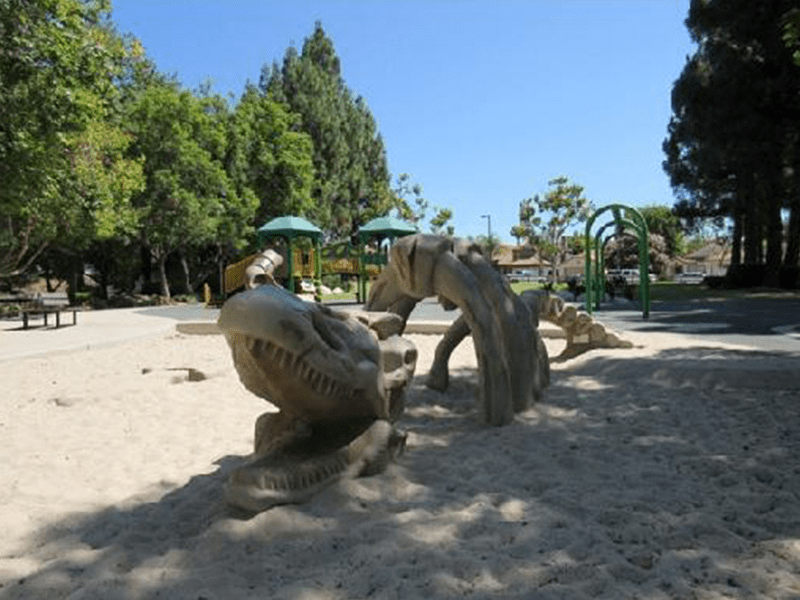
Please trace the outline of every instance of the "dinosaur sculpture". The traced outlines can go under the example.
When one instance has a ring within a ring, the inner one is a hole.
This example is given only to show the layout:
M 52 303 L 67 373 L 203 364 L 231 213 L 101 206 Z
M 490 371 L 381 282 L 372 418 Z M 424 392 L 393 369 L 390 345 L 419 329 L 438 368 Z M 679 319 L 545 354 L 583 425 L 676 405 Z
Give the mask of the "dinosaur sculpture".
M 389 264 L 372 287 L 366 310 L 371 311 L 389 311 L 401 316 L 404 325 L 417 301 L 435 295 L 446 308 L 461 308 L 462 314 L 445 336 L 437 349 L 437 357 L 429 381 L 443 390 L 447 383 L 447 356 L 468 332 L 472 333 L 477 358 L 479 379 L 477 397 L 480 418 L 492 425 L 505 425 L 512 421 L 516 412 L 523 411 L 542 398 L 549 383 L 549 362 L 546 349 L 537 329 L 538 322 L 527 304 L 513 292 L 506 281 L 492 266 L 477 246 L 464 241 L 429 235 L 415 235 L 402 238 L 392 247 Z
M 623 339 L 587 314 L 579 311 L 573 306 L 567 306 L 561 297 L 550 295 L 546 290 L 526 290 L 519 297 L 530 309 L 534 327 L 538 327 L 540 319 L 556 324 L 564 330 L 567 343 L 560 355 L 553 360 L 560 361 L 575 357 L 590 350 L 600 348 L 633 348 L 633 343 Z M 462 340 L 470 334 L 470 327 L 462 314 L 448 330 L 437 348 L 426 384 L 429 388 L 439 391 L 447 390 L 449 380 L 448 362 L 452 353 Z M 538 375 L 540 381 L 549 382 L 549 369 L 541 359 L 536 366 L 541 371 Z M 539 357 L 547 357 L 547 351 L 540 335 L 536 341 L 539 348 Z
M 229 503 L 251 511 L 261 511 L 278 504 L 302 501 L 340 476 L 370 474 L 380 471 L 391 457 L 403 451 L 405 437 L 390 424 L 403 410 L 405 386 L 413 375 L 418 352 L 411 342 L 399 337 L 404 322 L 394 314 L 340 313 L 319 304 L 305 302 L 286 290 L 272 285 L 263 285 L 231 297 L 220 310 L 219 325 L 231 349 L 234 365 L 245 388 L 276 406 L 280 411 L 263 413 L 256 422 L 254 457 L 230 476 L 226 492 Z
M 556 360 L 564 360 L 575 357 L 592 349 L 607 348 L 613 348 L 628 349 L 634 347 L 631 342 L 621 338 L 587 313 L 578 311 L 574 306 L 566 305 L 563 299 L 538 290 L 530 290 L 522 293 L 521 298 L 537 313 L 539 318 L 557 325 L 564 330 L 567 344 Z

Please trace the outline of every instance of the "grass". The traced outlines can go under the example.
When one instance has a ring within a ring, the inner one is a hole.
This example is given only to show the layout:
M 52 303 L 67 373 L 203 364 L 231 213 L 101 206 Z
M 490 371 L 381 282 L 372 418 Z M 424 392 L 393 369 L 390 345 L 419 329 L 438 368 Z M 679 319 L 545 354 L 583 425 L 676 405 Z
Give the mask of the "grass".
M 674 302 L 701 300 L 717 300 L 721 301 L 733 299 L 741 299 L 755 297 L 773 297 L 778 298 L 793 294 L 787 291 L 763 288 L 745 289 L 711 289 L 701 284 L 685 284 L 673 282 L 658 282 L 650 285 L 651 301 Z

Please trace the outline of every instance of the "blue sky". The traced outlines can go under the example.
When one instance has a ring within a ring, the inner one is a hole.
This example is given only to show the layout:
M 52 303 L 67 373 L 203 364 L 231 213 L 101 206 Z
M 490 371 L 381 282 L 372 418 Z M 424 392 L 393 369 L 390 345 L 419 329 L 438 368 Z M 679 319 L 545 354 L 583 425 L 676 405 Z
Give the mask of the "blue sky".
M 248 79 L 257 83 L 262 65 L 281 60 L 288 45 L 300 48 L 318 19 L 334 43 L 347 85 L 367 100 L 383 136 L 393 177 L 405 172 L 422 185 L 429 204 L 452 208 L 457 236 L 486 234 L 489 213 L 493 234 L 511 243 L 510 228 L 517 223 L 520 200 L 546 191 L 548 181 L 560 174 L 585 187 L 585 194 L 598 208 L 615 201 L 636 206 L 674 203 L 668 179 L 662 170 L 662 146 L 669 118 L 671 88 L 693 48 L 684 24 L 690 0 L 327 0 L 321 1 L 193 0 L 114 0 L 113 16 L 120 30 L 138 36 L 161 72 L 174 73 L 185 86 L 193 89 L 210 77 L 218 93 L 240 95 Z

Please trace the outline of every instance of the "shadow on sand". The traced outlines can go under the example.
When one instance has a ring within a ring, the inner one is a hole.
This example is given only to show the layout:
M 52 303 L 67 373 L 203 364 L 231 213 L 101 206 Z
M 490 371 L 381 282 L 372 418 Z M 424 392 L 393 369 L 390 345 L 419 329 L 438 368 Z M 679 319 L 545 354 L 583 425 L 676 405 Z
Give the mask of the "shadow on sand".
M 486 598 L 527 595 L 538 598 L 688 597 L 702 593 L 733 598 L 795 598 L 800 567 L 800 421 L 800 356 L 698 348 L 666 351 L 650 358 L 588 358 L 555 373 L 547 402 L 522 414 L 509 427 L 489 428 L 474 421 L 475 370 L 452 371 L 450 388 L 444 395 L 426 389 L 420 376 L 415 377 L 401 425 L 409 431 L 408 452 L 382 475 L 334 484 L 305 505 L 278 507 L 255 516 L 233 512 L 222 503 L 222 482 L 244 457 L 224 456 L 213 474 L 194 476 L 186 485 L 166 492 L 158 499 L 71 517 L 48 527 L 29 541 L 29 555 L 41 565 L 31 576 L 0 587 L 0 599 L 101 598 L 111 600 L 150 598 L 443 598 L 470 595 Z

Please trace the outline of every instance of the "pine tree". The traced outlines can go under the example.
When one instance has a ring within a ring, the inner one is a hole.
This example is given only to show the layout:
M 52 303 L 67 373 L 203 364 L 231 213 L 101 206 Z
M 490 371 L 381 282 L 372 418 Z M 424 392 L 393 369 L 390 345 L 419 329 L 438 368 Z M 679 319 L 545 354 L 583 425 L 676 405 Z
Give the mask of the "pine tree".
M 372 218 L 386 213 L 391 206 L 390 179 L 383 140 L 378 131 L 376 122 L 364 99 L 355 95 L 347 86 L 341 74 L 341 65 L 331 40 L 325 33 L 321 24 L 317 21 L 313 34 L 305 40 L 301 54 L 293 47 L 287 49 L 280 69 L 275 65 L 263 68 L 260 84 L 262 93 L 277 101 L 286 103 L 291 111 L 301 116 L 299 127 L 310 136 L 313 146 L 314 181 L 311 192 L 313 207 L 306 211 L 313 221 L 335 238 L 348 238 L 357 227 Z
M 798 177 L 800 158 L 797 96 L 800 91 L 800 72 L 783 40 L 785 17 L 794 4 L 791 0 L 767 0 L 755 3 L 744 0 L 692 0 L 686 24 L 698 49 L 689 59 L 673 89 L 672 102 L 673 112 L 664 146 L 666 157 L 664 165 L 679 200 L 678 209 L 682 217 L 730 217 L 734 224 L 732 251 L 734 267 L 740 262 L 742 245 L 744 251 L 743 262 L 751 269 L 764 264 L 769 283 L 776 284 L 781 265 L 796 268 L 800 251 L 800 193 Z M 782 257 L 783 228 L 781 209 L 791 210 L 787 253 Z

